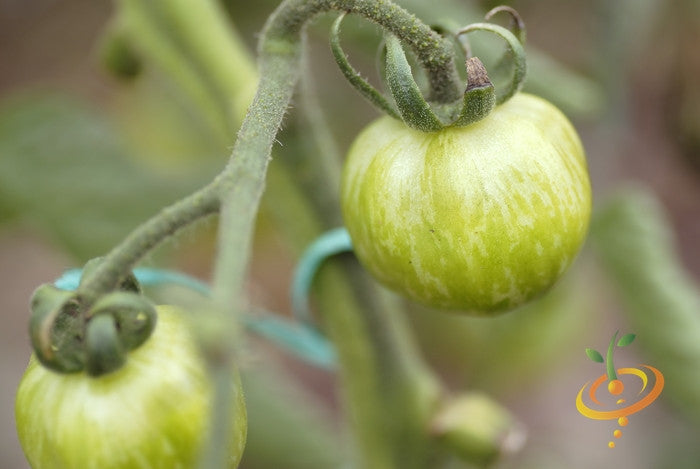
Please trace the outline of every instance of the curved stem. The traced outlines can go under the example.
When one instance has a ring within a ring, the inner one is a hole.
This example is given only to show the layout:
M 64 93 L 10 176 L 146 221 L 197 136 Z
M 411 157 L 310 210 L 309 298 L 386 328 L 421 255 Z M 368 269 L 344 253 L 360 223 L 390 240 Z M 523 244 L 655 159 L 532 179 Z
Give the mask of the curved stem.
M 87 276 L 77 291 L 80 298 L 85 305 L 90 305 L 101 295 L 114 289 L 119 282 L 133 267 L 138 261 L 161 242 L 174 234 L 180 229 L 201 218 L 216 212 L 219 207 L 219 195 L 215 184 L 211 184 L 168 207 L 140 226 L 110 252 L 93 272 Z
M 299 75 L 301 51 L 301 33 L 304 25 L 317 14 L 331 10 L 343 11 L 359 14 L 393 32 L 412 48 L 428 71 L 434 97 L 437 101 L 452 101 L 459 97 L 458 78 L 450 45 L 438 35 L 407 11 L 388 1 L 350 0 L 287 0 L 270 16 L 260 44 L 260 71 L 261 79 L 255 99 L 240 131 L 228 165 L 212 184 L 168 207 L 138 228 L 106 256 L 104 261 L 78 290 L 88 304 L 101 294 L 113 288 L 124 274 L 149 251 L 181 228 L 202 217 L 222 210 L 220 257 L 215 273 L 214 296 L 227 304 L 230 299 L 238 300 L 240 296 L 235 286 L 242 284 L 247 257 L 244 253 L 249 249 L 253 222 L 259 203 L 270 153 L 277 131 L 290 100 Z
M 522 44 L 516 35 L 507 29 L 497 25 L 488 23 L 473 23 L 457 31 L 456 35 L 459 36 L 475 31 L 485 31 L 493 33 L 500 37 L 506 41 L 507 49 L 511 57 L 513 69 L 513 75 L 506 89 L 502 92 L 498 93 L 496 103 L 501 104 L 508 100 L 520 90 L 524 84 L 527 71 L 527 67 L 525 51 Z M 505 62 L 502 58 L 501 62 Z
M 243 285 L 252 243 L 252 235 L 271 151 L 281 122 L 291 99 L 301 68 L 302 33 L 305 25 L 312 17 L 324 11 L 335 10 L 359 14 L 391 31 L 413 50 L 427 71 L 431 87 L 431 99 L 440 102 L 453 102 L 461 97 L 459 81 L 450 44 L 408 12 L 387 0 L 285 0 L 268 20 L 259 47 L 259 68 L 261 80 L 254 100 L 240 130 L 229 161 L 225 169 L 209 186 L 166 209 L 140 227 L 106 257 L 104 261 L 84 283 L 79 292 L 87 302 L 93 302 L 100 294 L 113 288 L 127 271 L 152 248 L 184 226 L 203 216 L 220 211 L 218 256 L 214 271 L 212 320 L 220 322 L 226 332 L 206 337 L 204 344 L 216 389 L 213 408 L 215 412 L 209 445 L 203 461 L 205 467 L 219 468 L 226 466 L 224 446 L 228 438 L 230 412 L 225 411 L 231 403 L 230 386 L 238 336 L 238 317 L 244 302 Z M 362 396 L 358 393 L 350 396 L 351 405 L 363 415 L 354 426 L 363 449 L 364 461 L 376 467 L 391 467 L 384 429 L 371 424 L 386 421 L 374 411 L 380 411 L 381 396 Z M 361 356 L 354 356 L 351 343 L 344 353 L 346 363 L 372 368 L 375 360 L 363 355 L 382 354 L 371 346 L 362 346 Z M 380 389 L 370 383 L 359 388 L 366 393 Z M 374 380 L 378 375 L 367 372 L 360 379 Z M 395 340 L 390 338 L 395 333 L 387 330 L 388 335 L 378 343 Z M 361 336 L 367 338 L 367 333 L 362 331 Z
M 454 62 L 454 56 L 451 44 L 410 13 L 399 6 L 387 0 L 288 0 L 279 7 L 268 24 L 266 35 L 283 39 L 293 38 L 298 35 L 308 21 L 317 14 L 332 10 L 358 14 L 376 23 L 397 36 L 414 51 L 422 66 L 426 69 L 431 87 L 431 99 L 438 102 L 447 103 L 457 100 L 461 96 L 459 79 Z
M 267 39 L 263 41 L 263 49 L 267 49 L 260 61 L 261 80 L 256 95 L 240 130 L 228 165 L 216 181 L 220 187 L 221 207 L 219 245 L 214 275 L 213 294 L 220 305 L 240 305 L 244 277 L 252 242 L 253 227 L 264 185 L 264 179 L 274 141 L 299 75 L 299 62 L 301 55 L 300 41 L 293 42 Z
M 220 336 L 221 340 L 235 344 L 239 342 L 237 326 L 244 301 L 244 280 L 251 250 L 254 224 L 264 186 L 264 179 L 275 138 L 298 78 L 301 53 L 300 42 L 264 40 L 268 52 L 263 54 L 260 61 L 260 81 L 258 90 L 240 130 L 229 162 L 224 170 L 214 182 L 221 200 L 218 249 L 213 281 L 213 297 L 217 310 L 226 317 L 232 330 L 228 337 Z M 206 468 L 217 468 L 226 467 L 225 449 L 229 430 L 228 413 L 221 410 L 229 408 L 232 397 L 230 386 L 234 371 L 227 360 L 211 369 L 216 384 L 213 407 L 213 429 L 203 463 Z M 236 349 L 222 342 L 221 347 L 228 352 L 230 359 Z
M 362 76 L 359 72 L 354 69 L 342 48 L 340 41 L 340 26 L 345 16 L 344 13 L 337 17 L 331 29 L 330 46 L 337 65 L 350 84 L 365 98 L 378 109 L 396 119 L 400 119 L 399 114 L 384 96 L 366 80 Z
M 495 7 L 485 14 L 485 21 L 490 21 L 492 17 L 501 12 L 507 13 L 511 18 L 511 26 L 513 29 L 513 33 L 517 38 L 521 44 L 525 44 L 526 36 L 526 31 L 525 24 L 518 12 L 512 7 L 503 5 Z
M 259 48 L 261 81 L 257 93 L 239 133 L 229 164 L 220 177 L 223 203 L 221 209 L 219 248 L 214 278 L 214 297 L 217 304 L 233 318 L 237 316 L 242 302 L 244 277 L 249 255 L 254 221 L 263 187 L 270 152 L 299 75 L 303 24 L 316 14 L 329 9 L 335 9 L 358 13 L 387 27 L 412 45 L 423 62 L 431 67 L 431 81 L 435 98 L 448 101 L 458 97 L 453 59 L 447 44 L 410 14 L 389 2 L 302 0 L 288 0 L 282 4 L 270 18 L 265 28 Z M 390 450 L 383 429 L 377 426 L 383 419 L 376 414 L 378 396 L 369 396 L 365 393 L 378 388 L 371 382 L 364 383 L 354 382 L 354 388 L 358 392 L 350 396 L 351 412 L 359 418 L 354 424 L 366 463 L 379 464 L 372 467 L 391 467 Z M 372 358 L 364 355 L 382 352 L 361 344 L 351 344 L 341 351 L 340 359 L 344 364 L 373 363 Z M 362 370 L 355 376 L 374 381 L 377 372 Z M 226 389 L 217 389 L 217 403 L 225 397 Z M 207 460 L 210 467 L 220 467 L 212 460 Z M 213 432 L 225 431 L 224 423 Z M 366 332 L 360 332 L 359 337 L 367 337 Z M 351 374 L 353 370 L 343 370 Z

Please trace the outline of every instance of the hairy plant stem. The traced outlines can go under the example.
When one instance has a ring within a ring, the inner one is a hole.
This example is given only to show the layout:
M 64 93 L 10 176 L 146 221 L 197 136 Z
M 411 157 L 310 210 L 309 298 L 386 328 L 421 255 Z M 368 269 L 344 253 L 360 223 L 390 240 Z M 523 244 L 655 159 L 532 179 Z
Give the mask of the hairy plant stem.
M 151 249 L 181 228 L 205 215 L 220 212 L 219 244 L 213 284 L 214 316 L 230 324 L 225 330 L 236 332 L 237 316 L 244 304 L 243 286 L 252 242 L 252 235 L 272 146 L 296 85 L 301 67 L 301 48 L 304 25 L 314 16 L 329 9 L 359 14 L 391 31 L 413 50 L 427 71 L 431 86 L 431 99 L 442 103 L 459 99 L 461 91 L 450 45 L 412 15 L 390 2 L 362 0 L 286 0 L 271 16 L 263 33 L 259 48 L 261 80 L 255 98 L 243 123 L 226 168 L 209 186 L 166 209 L 140 227 L 105 258 L 105 262 L 84 282 L 79 291 L 81 298 L 91 301 L 115 286 L 121 277 Z M 341 298 L 362 298 L 367 292 L 350 291 L 344 276 L 338 273 L 327 277 L 325 296 L 339 302 L 326 320 L 339 351 L 351 417 L 361 450 L 363 467 L 410 467 L 421 463 L 398 455 L 400 447 L 415 449 L 424 446 L 411 444 L 424 439 L 424 418 L 412 415 L 397 419 L 402 414 L 421 413 L 434 402 L 437 386 L 414 349 L 402 318 L 396 313 L 383 311 L 385 305 L 337 301 Z M 219 468 L 226 465 L 222 442 L 227 441 L 229 412 L 220 411 L 230 405 L 230 381 L 233 371 L 231 365 L 236 349 L 218 341 L 238 342 L 229 336 L 212 334 L 205 345 L 216 385 L 212 438 L 203 463 L 204 467 Z M 185 57 L 197 56 L 200 43 L 193 49 L 186 48 Z M 213 61 L 195 61 L 195 66 L 206 69 Z M 221 75 L 231 72 L 215 67 L 210 72 Z M 212 95 L 220 95 L 221 86 L 217 85 Z M 357 310 L 366 310 L 366 316 L 358 317 Z M 219 75 L 216 84 L 226 83 Z M 392 422 L 398 422 L 399 428 L 391 428 Z M 135 8 L 139 4 L 124 0 Z M 148 14 L 158 14 L 154 8 Z M 388 410 L 394 404 L 395 413 Z
M 198 218 L 222 210 L 222 235 L 235 232 L 240 233 L 229 240 L 222 236 L 220 264 L 229 266 L 229 257 L 242 259 L 230 265 L 247 264 L 247 256 L 227 256 L 228 251 L 241 252 L 249 246 L 253 223 L 257 211 L 270 152 L 281 121 L 289 103 L 299 75 L 303 26 L 318 14 L 332 10 L 356 13 L 390 30 L 412 48 L 427 71 L 431 82 L 431 91 L 436 101 L 447 102 L 460 98 L 459 81 L 450 44 L 404 9 L 388 1 L 350 0 L 287 0 L 270 16 L 260 43 L 260 73 L 262 79 L 249 113 L 240 131 L 228 165 L 212 184 L 167 208 L 137 229 L 108 255 L 104 264 L 80 287 L 80 293 L 88 299 L 98 296 L 113 287 L 121 276 L 160 242 Z M 216 84 L 226 83 L 219 78 L 233 74 L 229 69 L 212 66 L 217 62 L 209 57 L 203 61 L 195 61 L 195 67 L 204 68 L 198 73 L 209 72 L 218 77 Z M 231 281 L 228 285 L 240 285 L 245 268 L 224 268 L 216 266 L 215 278 Z M 145 15 L 173 16 L 174 6 L 169 10 L 162 5 L 131 14 L 142 22 Z M 186 58 L 196 56 L 206 48 L 197 37 L 186 49 Z M 220 296 L 227 287 L 214 283 L 215 297 Z M 126 10 L 137 8 L 132 0 L 122 0 Z M 161 37 L 158 42 L 157 54 L 166 49 Z M 198 17 L 197 12 L 188 10 L 190 17 Z M 238 297 L 234 292 L 225 299 Z M 187 5 L 178 3 L 180 11 Z M 193 36 L 192 28 L 184 28 Z M 169 22 L 180 23 L 168 17 Z
M 143 256 L 180 229 L 203 217 L 216 213 L 219 208 L 220 202 L 219 193 L 216 181 L 185 198 L 162 210 L 155 216 L 140 226 L 108 253 L 98 267 L 91 273 L 86 276 L 77 291 L 83 305 L 91 305 L 102 295 L 113 290 Z
M 430 99 L 440 103 L 453 102 L 461 97 L 460 81 L 454 63 L 454 55 L 450 43 L 444 39 L 413 15 L 394 3 L 386 0 L 287 0 L 276 10 L 268 24 L 267 33 L 268 37 L 286 38 L 295 41 L 306 23 L 314 16 L 320 13 L 332 10 L 358 14 L 376 23 L 401 38 L 402 42 L 414 51 L 428 75 L 431 91 Z
M 222 188 L 220 243 L 214 279 L 214 296 L 224 304 L 235 304 L 240 301 L 241 287 L 247 262 L 247 253 L 251 245 L 252 230 L 264 184 L 265 173 L 274 140 L 295 88 L 301 64 L 302 31 L 305 24 L 320 12 L 335 10 L 357 13 L 393 31 L 413 48 L 429 72 L 433 92 L 438 100 L 452 101 L 458 97 L 457 76 L 452 55 L 448 43 L 409 13 L 392 3 L 383 1 L 373 2 L 362 0 L 287 0 L 272 14 L 265 27 L 259 48 L 261 80 L 254 100 L 240 130 L 228 165 L 216 181 Z
M 266 167 L 274 139 L 297 79 L 301 56 L 301 29 L 292 36 L 279 27 L 280 18 L 285 19 L 284 13 L 288 4 L 283 4 L 272 17 L 265 31 L 260 47 L 261 80 L 256 96 L 240 131 L 226 175 L 248 174 L 252 178 L 227 187 L 228 194 L 222 194 L 225 201 L 222 207 L 219 251 L 214 279 L 215 298 L 222 306 L 239 304 L 252 234 L 253 224 L 262 189 Z M 389 323 L 378 305 L 371 305 L 368 309 L 385 320 L 378 326 L 357 316 L 358 309 L 352 301 L 337 301 L 342 297 L 364 295 L 346 295 L 336 289 L 345 289 L 343 278 L 334 281 L 327 291 L 337 293 L 328 324 L 339 352 L 342 377 L 352 423 L 360 446 L 363 467 L 400 467 L 397 460 L 398 446 L 397 432 L 387 431 L 391 421 L 386 412 L 386 393 L 391 390 L 411 390 L 433 388 L 429 385 L 416 387 L 408 379 L 389 389 L 379 383 L 381 376 L 395 376 L 398 370 L 406 371 L 399 363 L 414 359 L 415 355 L 397 350 Z M 391 357 L 392 366 L 377 367 L 377 357 Z M 368 332 L 372 330 L 387 333 L 386 340 L 376 341 Z M 410 409 L 416 409 L 415 403 L 402 399 Z M 412 430 L 426 419 L 418 419 Z M 288 2 L 295 7 L 300 2 Z M 421 380 L 428 376 L 421 373 Z M 419 428 L 422 437 L 424 428 Z

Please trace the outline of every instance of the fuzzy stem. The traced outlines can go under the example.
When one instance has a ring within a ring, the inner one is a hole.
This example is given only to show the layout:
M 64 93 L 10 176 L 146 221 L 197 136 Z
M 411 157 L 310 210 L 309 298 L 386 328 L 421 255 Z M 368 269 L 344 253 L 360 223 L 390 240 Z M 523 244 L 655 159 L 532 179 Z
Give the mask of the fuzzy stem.
M 461 97 L 460 82 L 454 63 L 454 57 L 451 44 L 410 13 L 399 6 L 387 0 L 288 0 L 281 5 L 272 18 L 267 32 L 270 37 L 295 38 L 311 18 L 320 13 L 332 10 L 358 14 L 378 24 L 400 38 L 402 42 L 413 50 L 422 66 L 426 69 L 431 88 L 430 99 L 442 103 L 450 103 Z
M 84 298 L 91 302 L 100 294 L 113 288 L 127 271 L 152 248 L 184 226 L 205 215 L 220 211 L 219 243 L 213 283 L 214 316 L 228 322 L 231 335 L 214 336 L 207 341 L 205 349 L 225 353 L 219 359 L 211 352 L 210 366 L 217 385 L 214 399 L 217 416 L 213 421 L 212 438 L 203 461 L 204 467 L 219 468 L 226 465 L 220 443 L 227 440 L 229 413 L 219 411 L 231 398 L 228 384 L 236 347 L 226 347 L 222 340 L 236 344 L 238 316 L 244 303 L 243 285 L 252 244 L 254 223 L 263 189 L 270 153 L 283 117 L 291 99 L 301 68 L 301 48 L 304 25 L 320 12 L 335 10 L 359 14 L 391 31 L 414 50 L 421 64 L 426 68 L 431 86 L 431 98 L 438 102 L 449 103 L 460 98 L 459 81 L 450 44 L 406 11 L 388 1 L 350 0 L 286 0 L 271 16 L 263 33 L 259 48 L 261 81 L 254 100 L 240 130 L 228 165 L 210 186 L 168 208 L 139 228 L 112 252 L 79 289 Z M 355 308 L 344 312 L 334 323 L 336 327 L 349 320 L 359 328 L 359 344 L 351 344 L 341 339 L 341 362 L 347 365 L 345 381 L 354 388 L 349 391 L 351 406 L 360 412 L 355 426 L 365 462 L 372 467 L 397 467 L 396 458 L 383 430 L 389 420 L 382 407 L 390 398 L 380 395 L 381 388 L 373 381 L 390 379 L 397 384 L 393 389 L 400 391 L 405 383 L 410 389 L 406 393 L 412 394 L 410 373 L 406 373 L 415 354 L 405 352 L 406 334 L 381 320 L 382 308 L 379 304 L 365 320 L 354 316 Z M 206 68 L 211 62 L 197 62 L 196 66 Z M 334 338 L 339 338 L 343 332 L 337 329 Z M 215 97 L 222 91 L 215 86 Z M 339 278 L 334 285 L 344 286 Z M 395 367 L 394 360 L 404 364 Z M 390 352 L 383 357 L 384 347 Z M 405 379 L 394 379 L 405 374 Z
M 138 261 L 161 242 L 174 234 L 180 229 L 201 218 L 215 213 L 219 208 L 219 195 L 215 184 L 211 184 L 162 210 L 155 216 L 140 226 L 111 251 L 91 274 L 87 275 L 77 291 L 84 305 L 91 305 L 103 294 L 113 290 L 121 280 L 125 277 Z
M 183 227 L 199 218 L 221 210 L 222 225 L 221 229 L 220 258 L 215 271 L 214 297 L 220 299 L 222 305 L 240 301 L 240 290 L 247 262 L 247 251 L 250 247 L 253 223 L 263 189 L 265 172 L 274 140 L 290 100 L 299 75 L 303 26 L 317 14 L 331 10 L 344 11 L 361 15 L 393 32 L 412 48 L 428 71 L 434 97 L 438 101 L 449 102 L 459 97 L 458 78 L 449 44 L 414 16 L 391 2 L 362 0 L 286 0 L 271 16 L 266 26 L 260 45 L 260 66 L 261 82 L 249 113 L 240 131 L 228 165 L 212 184 L 165 209 L 138 228 L 106 256 L 105 260 L 85 282 L 78 291 L 88 304 L 101 294 L 112 289 L 129 269 L 154 247 Z
M 216 181 L 220 189 L 219 195 L 223 201 L 221 209 L 219 245 L 214 275 L 213 296 L 222 305 L 240 305 L 243 284 L 248 258 L 252 245 L 252 235 L 254 223 L 264 186 L 264 179 L 276 134 L 291 98 L 299 74 L 300 42 L 267 40 L 263 46 L 264 51 L 260 61 L 261 79 L 257 93 L 241 128 L 228 165 Z
M 450 101 L 457 97 L 456 76 L 452 55 L 447 52 L 449 46 L 414 17 L 396 6 L 386 2 L 346 1 L 310 1 L 290 0 L 282 4 L 271 17 L 265 28 L 259 48 L 261 79 L 256 96 L 243 123 L 228 166 L 219 178 L 223 203 L 221 210 L 219 248 L 214 278 L 214 297 L 217 304 L 235 318 L 242 303 L 244 277 L 251 245 L 254 222 L 262 192 L 269 156 L 280 124 L 291 98 L 301 64 L 301 49 L 303 25 L 316 14 L 333 8 L 361 14 L 393 31 L 412 46 L 423 63 L 429 66 L 433 94 L 437 100 Z M 350 404 L 359 415 L 355 425 L 365 462 L 375 467 L 392 467 L 391 445 L 378 422 L 387 422 L 382 416 L 381 398 L 375 394 L 380 388 L 371 382 L 379 378 L 371 355 L 381 356 L 382 352 L 361 340 L 356 344 L 338 343 L 341 362 L 350 366 L 343 371 L 347 374 L 346 383 L 355 383 L 356 392 L 350 391 Z M 358 326 L 356 338 L 369 339 L 362 323 L 345 313 L 335 325 L 350 320 Z M 217 467 L 212 460 L 209 467 Z M 332 334 L 335 340 L 340 334 Z

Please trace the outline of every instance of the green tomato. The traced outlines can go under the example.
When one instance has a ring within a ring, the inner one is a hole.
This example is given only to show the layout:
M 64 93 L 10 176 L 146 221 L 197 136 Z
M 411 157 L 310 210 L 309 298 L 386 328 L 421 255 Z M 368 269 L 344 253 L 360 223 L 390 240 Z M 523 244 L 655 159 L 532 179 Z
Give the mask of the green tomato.
M 372 123 L 359 135 L 349 151 L 342 177 L 342 207 L 344 219 L 359 260 L 376 278 L 387 286 L 425 305 L 480 314 L 509 310 L 543 293 L 555 283 L 574 260 L 586 236 L 591 210 L 591 190 L 583 148 L 575 130 L 563 114 L 551 104 L 532 95 L 518 94 L 480 121 L 467 126 L 426 133 L 411 129 L 398 120 L 383 117 Z
M 82 373 L 59 374 L 44 368 L 33 355 L 17 391 L 15 414 L 19 439 L 30 465 L 37 469 L 82 469 L 86 468 L 113 469 L 161 468 L 166 469 L 195 467 L 206 437 L 212 409 L 213 387 L 208 377 L 204 360 L 192 335 L 185 313 L 170 306 L 159 306 L 156 330 L 147 341 L 129 354 L 126 364 L 117 371 L 95 378 Z M 238 376 L 231 388 L 237 387 L 238 398 L 233 406 L 234 417 L 233 438 L 228 448 L 230 467 L 237 467 L 245 444 L 247 426 L 246 413 Z

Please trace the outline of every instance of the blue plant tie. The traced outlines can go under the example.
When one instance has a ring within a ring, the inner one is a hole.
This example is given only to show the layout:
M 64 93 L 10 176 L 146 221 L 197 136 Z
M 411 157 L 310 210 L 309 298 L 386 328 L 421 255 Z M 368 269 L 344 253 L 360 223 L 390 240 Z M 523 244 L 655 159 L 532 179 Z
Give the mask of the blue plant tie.
M 313 324 L 310 311 L 309 300 L 310 291 L 313 281 L 318 270 L 325 260 L 332 256 L 345 252 L 351 252 L 353 248 L 349 232 L 343 227 L 326 231 L 312 242 L 303 254 L 296 267 L 291 287 L 292 311 L 295 317 L 303 323 L 309 325 Z
M 251 331 L 283 347 L 305 361 L 324 369 L 331 370 L 335 369 L 336 361 L 335 350 L 330 342 L 313 328 L 303 324 L 294 323 L 281 317 L 270 314 L 244 314 L 243 320 L 245 327 Z M 183 286 L 206 296 L 212 294 L 209 285 L 197 279 L 182 273 L 168 270 L 149 268 L 136 268 L 133 272 L 138 281 L 145 286 L 157 286 L 170 284 Z M 62 276 L 53 282 L 56 287 L 65 290 L 74 290 L 78 288 L 83 270 L 75 268 L 65 271 Z M 316 269 L 321 264 L 319 260 Z M 312 280 L 315 270 L 311 274 Z M 300 265 L 304 263 L 303 257 Z

